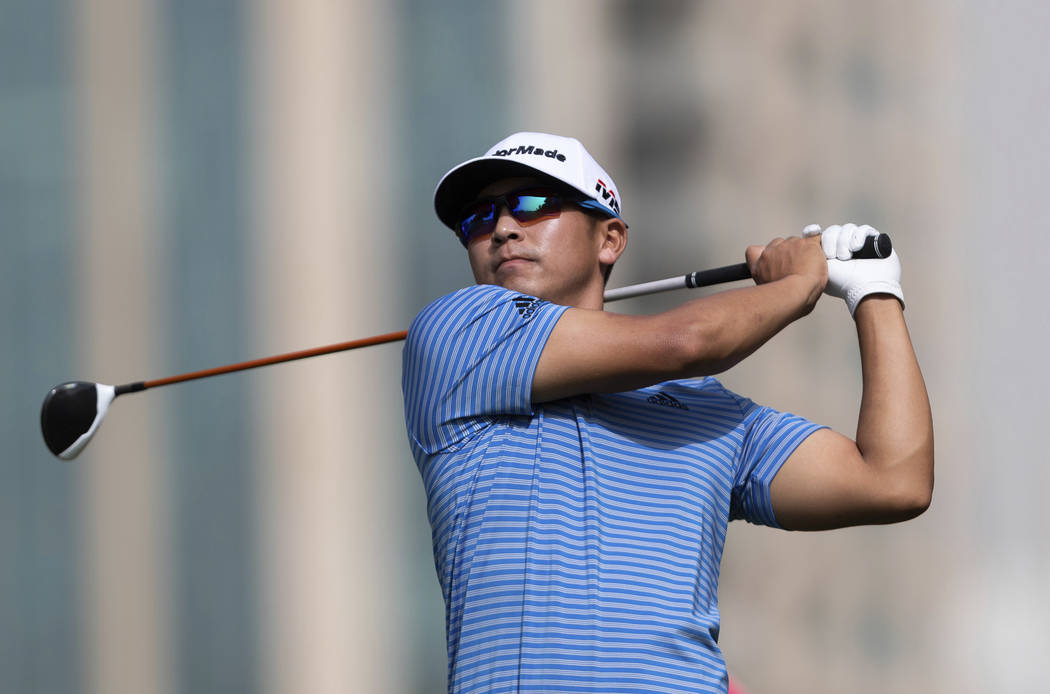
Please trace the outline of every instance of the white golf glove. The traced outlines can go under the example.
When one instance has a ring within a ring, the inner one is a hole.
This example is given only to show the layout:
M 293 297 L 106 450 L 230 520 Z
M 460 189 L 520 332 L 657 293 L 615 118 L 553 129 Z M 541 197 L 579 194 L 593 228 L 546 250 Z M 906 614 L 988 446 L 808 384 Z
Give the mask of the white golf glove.
M 851 223 L 843 225 L 834 225 L 822 230 L 818 224 L 807 225 L 802 232 L 805 237 L 820 235 L 822 248 L 828 261 L 828 281 L 824 293 L 844 299 L 852 317 L 860 300 L 871 294 L 881 293 L 894 295 L 904 305 L 900 281 L 901 275 L 901 265 L 895 250 L 885 259 L 851 259 L 852 253 L 862 248 L 867 237 L 878 235 L 878 231 L 867 225 L 860 226 Z

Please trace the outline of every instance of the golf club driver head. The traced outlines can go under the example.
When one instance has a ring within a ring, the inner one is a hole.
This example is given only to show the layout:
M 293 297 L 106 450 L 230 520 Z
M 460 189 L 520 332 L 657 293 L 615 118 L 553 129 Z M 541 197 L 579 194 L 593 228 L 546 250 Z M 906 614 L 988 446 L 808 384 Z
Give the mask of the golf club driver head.
M 113 386 L 81 381 L 73 381 L 60 384 L 52 388 L 45 397 L 41 411 L 41 426 L 45 444 L 54 455 L 64 460 L 72 460 L 83 450 L 97 430 L 110 404 L 116 395 L 116 390 Z

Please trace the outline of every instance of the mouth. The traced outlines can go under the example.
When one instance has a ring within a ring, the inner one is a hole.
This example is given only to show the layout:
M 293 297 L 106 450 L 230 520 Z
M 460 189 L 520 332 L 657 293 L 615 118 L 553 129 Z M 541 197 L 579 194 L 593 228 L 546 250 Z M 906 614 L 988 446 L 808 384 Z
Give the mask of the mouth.
M 520 257 L 511 257 L 499 261 L 496 267 L 496 272 L 507 270 L 526 265 L 527 264 L 533 262 L 531 259 Z

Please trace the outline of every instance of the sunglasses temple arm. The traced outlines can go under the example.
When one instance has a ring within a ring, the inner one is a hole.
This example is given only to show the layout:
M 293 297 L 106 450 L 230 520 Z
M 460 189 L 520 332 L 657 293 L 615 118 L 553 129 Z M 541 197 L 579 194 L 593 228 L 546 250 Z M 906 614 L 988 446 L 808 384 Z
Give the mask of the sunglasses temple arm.
M 750 279 L 752 275 L 746 263 L 732 265 L 694 272 L 661 280 L 627 286 L 606 291 L 604 297 L 606 303 L 651 294 L 686 288 L 690 289 L 741 280 Z

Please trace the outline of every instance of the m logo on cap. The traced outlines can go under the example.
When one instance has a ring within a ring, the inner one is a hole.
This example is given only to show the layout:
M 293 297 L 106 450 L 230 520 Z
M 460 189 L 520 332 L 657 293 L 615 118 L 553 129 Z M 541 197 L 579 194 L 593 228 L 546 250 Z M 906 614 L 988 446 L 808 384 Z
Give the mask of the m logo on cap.
M 604 202 L 619 215 L 620 213 L 620 206 L 615 194 L 601 179 L 597 179 L 595 190 L 598 195 L 600 195 L 602 201 Z

